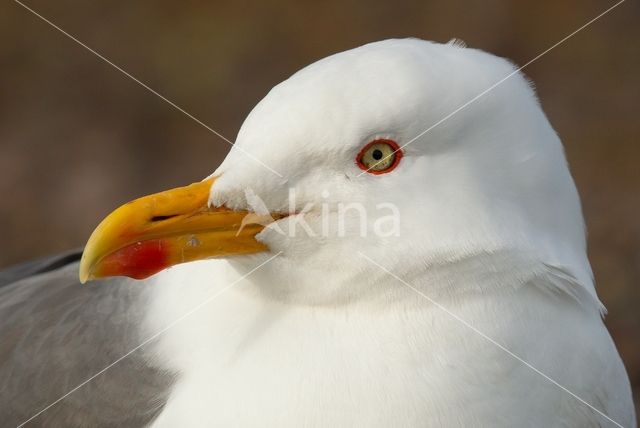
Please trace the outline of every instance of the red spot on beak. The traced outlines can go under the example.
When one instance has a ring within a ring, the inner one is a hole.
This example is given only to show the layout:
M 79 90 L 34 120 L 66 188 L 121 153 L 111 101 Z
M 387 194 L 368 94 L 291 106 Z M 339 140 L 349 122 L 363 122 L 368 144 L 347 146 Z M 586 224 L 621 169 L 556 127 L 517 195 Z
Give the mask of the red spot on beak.
M 122 248 L 108 255 L 101 261 L 99 272 L 95 272 L 102 276 L 126 276 L 137 279 L 144 279 L 170 266 L 169 265 L 170 244 L 167 241 L 160 239 L 138 242 Z

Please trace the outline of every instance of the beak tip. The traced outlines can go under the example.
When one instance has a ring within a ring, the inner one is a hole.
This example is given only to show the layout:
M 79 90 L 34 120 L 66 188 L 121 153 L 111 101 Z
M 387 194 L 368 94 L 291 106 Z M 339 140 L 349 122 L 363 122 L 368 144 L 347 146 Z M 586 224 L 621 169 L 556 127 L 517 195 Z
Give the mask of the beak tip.
M 81 258 L 79 268 L 79 280 L 81 284 L 85 284 L 88 281 L 92 279 L 91 270 L 92 272 L 92 267 L 88 261 L 88 257 L 86 257 L 86 251 L 84 251 Z
M 79 274 L 79 280 L 81 284 L 85 284 L 90 278 L 89 272 L 81 265 L 80 267 Z

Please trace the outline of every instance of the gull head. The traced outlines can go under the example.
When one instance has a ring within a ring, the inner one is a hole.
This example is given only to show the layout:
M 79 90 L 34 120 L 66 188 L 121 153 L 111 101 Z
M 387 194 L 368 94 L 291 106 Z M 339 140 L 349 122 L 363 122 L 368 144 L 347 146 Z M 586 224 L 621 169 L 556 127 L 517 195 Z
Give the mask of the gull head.
M 454 265 L 479 259 L 486 270 L 504 275 L 508 283 L 525 271 L 564 276 L 591 294 L 593 286 L 585 248 L 584 227 L 579 200 L 559 139 L 542 110 L 531 84 L 509 61 L 475 49 L 411 39 L 380 41 L 327 57 L 303 69 L 273 88 L 248 115 L 228 156 L 213 174 L 201 183 L 138 199 L 114 211 L 96 230 L 87 245 L 81 267 L 82 280 L 119 274 L 142 278 L 176 264 L 214 257 L 226 257 L 235 268 L 245 272 L 268 260 L 255 275 L 271 285 L 262 291 L 279 300 L 312 296 L 319 301 L 348 301 L 382 291 L 390 273 L 410 279 L 433 272 L 447 276 Z

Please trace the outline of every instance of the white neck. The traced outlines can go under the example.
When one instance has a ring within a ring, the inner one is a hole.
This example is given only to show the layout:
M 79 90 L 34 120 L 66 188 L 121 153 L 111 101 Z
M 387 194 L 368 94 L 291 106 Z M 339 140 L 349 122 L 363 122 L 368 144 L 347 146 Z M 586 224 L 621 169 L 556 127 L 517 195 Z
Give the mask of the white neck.
M 495 405 L 524 407 L 521 411 L 509 414 L 535 413 L 516 397 L 532 385 L 549 393 L 549 400 L 566 400 L 531 372 L 520 377 L 509 377 L 513 370 L 520 374 L 523 365 L 477 332 L 525 354 L 528 362 L 542 365 L 571 384 L 574 374 L 558 370 L 545 350 L 526 347 L 530 341 L 551 334 L 553 328 L 606 332 L 594 307 L 582 306 L 569 296 L 554 294 L 534 285 L 537 280 L 493 269 L 483 282 L 464 281 L 464 272 L 477 274 L 477 260 L 466 260 L 467 266 L 457 264 L 462 276 L 444 288 L 445 272 L 403 279 L 426 295 L 428 299 L 386 274 L 387 291 L 359 304 L 302 305 L 268 298 L 256 291 L 252 276 L 236 283 L 240 274 L 225 261 L 210 261 L 179 267 L 160 276 L 156 283 L 147 329 L 157 331 L 197 306 L 201 306 L 162 335 L 154 350 L 168 367 L 181 375 L 157 426 L 299 426 L 311 421 L 320 426 L 399 426 L 460 423 L 473 424 L 481 414 L 487 424 L 508 421 Z M 574 346 L 574 338 L 558 344 L 559 353 Z M 509 326 L 520 325 L 517 331 L 527 331 L 527 337 L 514 336 Z M 443 292 L 457 288 L 465 292 Z M 504 286 L 487 288 L 492 283 Z M 428 300 L 435 299 L 441 308 Z

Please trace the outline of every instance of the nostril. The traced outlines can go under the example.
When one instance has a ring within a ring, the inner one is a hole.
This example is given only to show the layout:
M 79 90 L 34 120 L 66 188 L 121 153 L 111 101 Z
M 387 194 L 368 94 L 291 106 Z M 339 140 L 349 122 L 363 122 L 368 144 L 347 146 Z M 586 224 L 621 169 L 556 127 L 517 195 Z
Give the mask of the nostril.
M 151 222 L 158 222 L 170 219 L 178 216 L 178 214 L 174 214 L 172 215 L 164 215 L 154 216 L 151 218 Z

